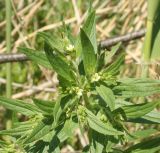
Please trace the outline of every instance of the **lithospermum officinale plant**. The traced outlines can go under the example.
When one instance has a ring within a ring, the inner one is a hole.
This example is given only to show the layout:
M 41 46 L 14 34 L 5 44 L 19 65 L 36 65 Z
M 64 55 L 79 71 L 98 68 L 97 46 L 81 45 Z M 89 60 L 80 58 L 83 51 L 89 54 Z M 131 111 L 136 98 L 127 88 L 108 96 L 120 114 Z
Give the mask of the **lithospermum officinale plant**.
M 160 124 L 160 113 L 153 109 L 159 104 L 159 102 L 133 103 L 133 97 L 142 97 L 152 95 L 160 92 L 160 81 L 157 80 L 132 78 L 119 79 L 118 76 L 121 66 L 124 60 L 124 53 L 118 54 L 113 62 L 112 58 L 120 47 L 121 44 L 118 44 L 112 48 L 109 52 L 102 50 L 97 45 L 95 27 L 95 11 L 90 11 L 89 15 L 76 40 L 72 38 L 68 32 L 67 37 L 63 38 L 54 37 L 45 33 L 39 33 L 39 36 L 44 39 L 44 51 L 36 51 L 32 49 L 24 48 L 20 48 L 20 50 L 36 63 L 57 72 L 59 81 L 59 98 L 55 101 L 46 101 L 38 99 L 33 99 L 33 104 L 22 101 L 0 97 L 0 104 L 7 108 L 28 116 L 28 120 L 21 122 L 15 122 L 12 129 L 0 131 L 1 135 L 11 135 L 11 142 L 7 143 L 2 141 L 0 142 L 1 152 L 15 152 L 40 153 L 46 153 L 59 152 L 63 144 L 68 142 L 68 138 L 74 137 L 75 129 L 79 128 L 81 130 L 82 134 L 87 133 L 88 137 L 88 145 L 83 147 L 83 152 L 88 153 L 95 153 L 110 152 L 114 153 L 123 152 L 127 153 L 134 152 L 145 152 L 151 153 L 160 150 L 160 137 L 157 133 L 157 129 L 148 129 L 137 131 L 130 133 L 127 129 L 126 123 L 129 122 L 147 124 Z M 148 137 L 150 138 L 146 140 L 141 142 L 141 140 Z M 156 137 L 150 137 L 151 134 L 156 135 Z M 125 145 L 127 141 L 129 145 Z

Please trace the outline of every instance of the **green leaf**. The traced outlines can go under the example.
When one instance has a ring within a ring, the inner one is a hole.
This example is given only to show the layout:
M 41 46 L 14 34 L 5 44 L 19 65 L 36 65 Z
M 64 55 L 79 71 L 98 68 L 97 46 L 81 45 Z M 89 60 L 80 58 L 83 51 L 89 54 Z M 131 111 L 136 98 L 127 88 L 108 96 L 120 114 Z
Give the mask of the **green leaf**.
M 36 63 L 41 65 L 49 69 L 52 69 L 52 67 L 48 60 L 46 56 L 43 52 L 37 51 L 32 49 L 19 47 L 19 49 L 22 53 L 27 54 L 25 55 L 29 57 L 28 58 L 32 60 Z
M 112 111 L 115 109 L 115 97 L 111 89 L 103 85 L 98 86 L 100 87 L 96 86 L 96 90 L 100 96 L 109 107 Z
M 67 63 L 55 52 L 53 50 L 46 42 L 44 48 L 44 49 L 47 57 L 52 67 L 58 74 L 59 75 L 63 77 L 69 81 L 73 81 L 74 79 L 72 71 L 69 66 L 68 63 Z
M 101 134 L 100 134 L 97 132 L 93 130 L 92 133 L 92 142 L 90 148 L 90 152 L 98 153 L 102 153 L 104 146 L 103 144 L 106 142 L 104 142 L 105 140 L 105 136 Z
M 120 69 L 120 67 L 124 61 L 125 54 L 123 53 L 121 53 L 113 63 L 107 67 L 105 69 L 103 72 L 108 74 L 108 73 L 112 75 L 117 75 L 119 73 Z
M 126 79 L 126 82 L 125 79 L 120 81 L 122 82 L 117 86 L 112 89 L 117 93 L 117 94 L 122 96 L 123 97 L 141 97 L 148 96 L 153 94 L 160 93 L 160 82 L 156 80 L 142 79 L 133 79 L 133 82 L 132 79 Z
M 19 135 L 19 136 L 30 132 L 32 130 L 31 127 L 33 124 L 32 125 L 24 126 L 20 127 L 22 126 L 14 128 L 6 130 L 4 130 L 0 131 L 0 135 L 15 135 L 13 136 Z
M 49 137 L 49 139 L 45 138 L 48 140 L 49 140 L 49 152 L 54 151 L 59 147 L 60 143 L 64 142 L 67 138 L 72 137 L 73 137 L 74 133 L 76 128 L 78 128 L 78 123 L 72 122 L 74 121 L 70 118 L 71 119 L 67 119 L 64 124 L 61 125 L 57 127 L 54 131 L 53 133 L 53 131 L 50 133 L 48 134 L 52 136 L 51 141 Z
M 42 113 L 41 110 L 40 110 L 35 106 L 31 104 L 27 103 L 24 102 L 24 101 L 12 99 L 7 98 L 3 97 L 0 97 L 0 105 L 1 105 L 8 109 L 21 113 L 25 115 L 30 116 Z
M 79 128 L 78 127 L 78 123 L 74 122 L 71 117 L 69 120 L 68 118 L 65 122 L 63 129 L 62 128 L 61 133 L 58 134 L 58 136 L 60 140 L 63 140 L 63 136 L 64 134 L 68 137 L 72 137 L 74 135 L 75 129 Z M 68 130 L 69 129 L 71 130 Z
M 95 15 L 95 11 L 92 11 L 88 16 L 86 21 L 85 22 L 83 26 L 83 28 L 85 32 L 88 36 L 90 40 L 90 42 L 91 42 L 94 49 L 94 52 L 97 53 L 97 47 L 96 32 L 96 24 Z
M 134 132 L 132 132 L 132 135 L 127 135 L 128 142 L 129 141 L 136 141 L 134 140 L 139 139 L 146 138 L 158 132 L 158 130 L 154 129 L 150 128 L 152 129 L 146 129 Z
M 155 152 L 160 150 L 160 137 L 156 137 L 158 138 L 153 138 L 139 143 L 132 146 L 123 152 L 128 153 L 155 153 Z
M 43 119 L 38 123 L 36 127 L 34 127 L 34 128 L 30 135 L 27 135 L 29 136 L 25 139 L 24 143 L 26 144 L 31 143 L 35 141 L 37 141 L 50 132 L 52 126 L 53 120 L 52 118 L 45 118 Z
M 82 51 L 82 56 L 85 72 L 88 76 L 89 75 L 93 74 L 96 70 L 96 62 L 97 64 L 96 54 L 95 54 L 93 46 L 90 41 L 87 35 L 84 31 L 85 30 L 81 29 L 80 34 L 81 39 Z
M 0 147 L 2 147 L 2 148 L 7 146 L 9 144 L 7 142 L 0 140 Z
M 52 153 L 52 152 L 57 153 L 55 152 L 59 153 L 60 152 L 60 148 L 59 147 L 60 143 L 64 142 L 68 137 L 72 137 L 74 134 L 75 129 L 78 127 L 78 123 L 76 123 L 71 119 L 66 120 L 63 124 L 62 124 L 55 128 L 56 129 L 51 130 L 39 140 L 35 143 L 33 149 L 27 150 L 27 152 L 31 151 L 31 153 L 34 151 L 36 153 L 39 151 L 43 150 L 44 152 L 45 153 L 47 152 Z M 42 139 L 44 140 L 41 140 Z M 31 145 L 32 147 L 32 144 Z
M 97 53 L 97 44 L 96 35 L 96 31 L 95 16 L 95 11 L 92 11 L 88 16 L 83 26 L 83 29 L 88 37 L 90 41 L 90 42 L 92 45 L 95 53 Z M 75 48 L 76 48 L 78 58 L 81 54 L 82 52 L 81 36 L 79 34 L 78 37 Z
M 47 153 L 48 151 L 48 142 L 42 141 L 44 140 L 40 140 L 38 141 L 34 144 L 30 144 L 30 146 L 25 148 L 25 151 L 28 153 Z
M 144 123 L 149 124 L 155 124 L 160 123 L 160 113 L 153 110 L 152 111 L 146 114 L 140 118 L 132 119 L 128 120 L 131 122 L 140 123 L 146 124 Z M 121 107 L 126 106 L 130 107 L 128 106 L 133 105 L 131 102 L 125 101 L 118 99 L 116 99 L 116 109 L 120 108 Z
M 54 112 L 53 111 L 55 105 L 55 102 L 48 101 L 37 99 L 33 99 L 34 104 L 41 110 L 43 111 L 49 115 L 50 115 Z
M 37 123 L 33 120 L 29 120 L 29 121 L 22 122 L 18 122 L 14 123 L 13 128 L 11 129 L 4 130 L 0 131 L 0 135 L 12 135 L 17 136 L 20 135 L 18 136 L 22 135 L 24 136 L 24 135 L 31 132 L 32 128 L 30 127 L 34 127 L 36 124 Z
M 82 153 L 90 153 L 90 146 L 88 145 L 84 147 Z
M 59 40 L 59 37 L 55 36 L 52 36 L 44 32 L 40 32 L 39 31 L 38 36 L 42 37 L 49 46 L 54 50 L 58 51 L 59 53 L 62 52 L 63 52 L 64 48 L 63 42 L 60 38 Z
M 111 52 L 110 50 L 109 52 L 105 58 L 105 64 L 107 64 L 111 62 L 112 58 L 118 50 L 120 48 L 121 44 L 121 42 L 117 44 L 111 48 Z
M 115 147 L 117 143 L 118 145 L 119 140 L 112 136 L 107 136 L 106 139 L 107 139 L 107 143 L 106 148 L 105 147 L 106 152 L 114 152 L 114 145 Z M 115 152 L 118 153 L 120 152 L 116 150 Z
M 87 110 L 86 109 L 87 116 L 87 120 L 90 127 L 94 130 L 102 134 L 107 135 L 123 135 L 123 133 L 119 131 L 118 131 L 112 127 L 104 123 L 100 120 L 99 119 L 98 117 L 94 115 L 91 111 Z
M 57 134 L 56 134 L 60 141 L 60 142 L 64 142 L 67 138 L 72 137 L 73 137 L 75 131 L 78 127 L 78 123 L 74 122 L 72 119 L 72 118 L 68 119 L 67 119 L 64 124 L 63 128 L 59 131 L 58 132 Z
M 54 125 L 55 127 L 58 123 L 61 116 L 71 104 L 73 107 L 73 104 L 76 100 L 76 98 L 73 98 L 73 100 L 71 95 L 62 95 L 61 99 L 60 97 L 59 99 L 56 103 L 53 111 L 54 121 Z
M 159 84 L 160 86 L 160 80 L 155 80 L 148 78 L 120 78 L 122 79 L 118 79 L 117 81 L 124 84 L 128 85 L 129 84 L 135 84 L 148 85 L 146 86 L 150 85 L 154 85 Z
M 127 117 L 128 118 L 132 119 L 137 118 L 143 116 L 148 113 L 152 111 L 159 103 L 160 102 L 148 102 L 150 103 L 145 103 L 132 105 L 124 106 L 122 108 L 124 111 Z
M 74 83 L 69 81 L 63 77 L 59 75 L 58 78 L 59 82 L 59 86 L 63 88 L 61 89 L 66 89 L 67 87 L 71 87 Z
M 148 120 L 148 121 L 152 121 L 154 123 L 159 123 L 160 125 L 160 112 L 152 111 L 150 112 L 147 114 L 146 114 L 141 118 Z

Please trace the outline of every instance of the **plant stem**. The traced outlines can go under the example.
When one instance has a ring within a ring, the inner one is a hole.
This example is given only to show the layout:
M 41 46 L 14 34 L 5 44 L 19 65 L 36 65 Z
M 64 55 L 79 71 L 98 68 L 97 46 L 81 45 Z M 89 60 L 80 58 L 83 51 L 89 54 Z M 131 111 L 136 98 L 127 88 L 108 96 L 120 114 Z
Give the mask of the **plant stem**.
M 11 1 L 9 0 L 5 0 L 6 4 L 6 43 L 7 53 L 10 53 L 11 51 Z M 6 97 L 10 98 L 11 96 L 12 91 L 11 84 L 11 63 L 7 63 L 6 68 L 6 77 L 7 81 L 6 86 Z M 8 130 L 11 126 L 11 122 L 12 112 L 8 110 L 7 109 L 6 116 L 8 119 L 7 124 L 6 122 L 6 127 Z
M 142 77 L 146 78 L 147 76 L 148 78 L 148 72 L 149 66 L 148 68 L 148 63 L 150 60 L 151 53 L 152 47 L 152 43 L 153 27 L 153 21 L 149 20 L 147 20 L 147 30 L 144 44 L 143 53 L 143 61 L 144 63 L 142 67 Z
M 149 20 L 147 20 L 147 30 L 145 39 L 144 50 L 143 55 L 144 53 L 144 58 L 145 62 L 147 62 L 151 59 L 150 58 L 152 46 L 152 42 L 153 28 L 153 21 Z
M 11 51 L 11 4 L 10 0 L 6 0 L 6 41 L 7 53 L 10 53 Z M 11 97 L 11 63 L 7 63 L 6 73 L 7 77 L 6 93 L 6 95 L 7 97 Z

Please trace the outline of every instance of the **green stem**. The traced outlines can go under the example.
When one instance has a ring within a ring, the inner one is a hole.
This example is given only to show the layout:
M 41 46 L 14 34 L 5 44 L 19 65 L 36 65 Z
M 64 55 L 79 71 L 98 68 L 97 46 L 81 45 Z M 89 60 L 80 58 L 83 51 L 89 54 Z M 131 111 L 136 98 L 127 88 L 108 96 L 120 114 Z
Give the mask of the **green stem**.
M 83 96 L 84 101 L 87 108 L 91 107 L 90 106 L 89 98 L 88 97 L 86 93 L 84 93 Z
M 6 43 L 7 53 L 10 53 L 11 51 L 11 1 L 9 0 L 5 0 L 6 4 Z M 11 96 L 12 91 L 11 84 L 11 63 L 7 63 L 6 68 L 6 81 L 7 79 L 6 88 L 6 95 L 9 99 Z M 11 111 L 7 110 L 6 115 L 8 116 L 5 116 L 9 119 L 8 120 L 6 124 L 6 127 L 7 129 L 11 127 L 11 119 L 12 115 Z
M 150 60 L 151 53 L 152 47 L 152 43 L 153 27 L 153 21 L 149 20 L 147 20 L 147 30 L 145 38 L 144 46 L 143 51 L 143 61 L 144 63 L 142 67 L 142 77 L 144 78 L 148 77 L 148 68 L 149 70 L 148 64 Z
M 6 43 L 7 53 L 10 53 L 11 51 L 11 4 L 10 0 L 6 0 Z M 6 95 L 7 97 L 11 97 L 11 63 L 7 63 L 6 73 L 7 77 L 6 91 Z
M 148 19 L 147 22 L 147 30 L 145 38 L 144 46 L 143 51 L 143 62 L 145 63 L 142 63 L 142 70 L 141 77 L 143 78 L 147 78 L 149 74 L 149 64 L 148 66 L 150 59 L 152 47 L 152 42 L 153 26 L 153 21 L 152 21 Z M 145 97 L 140 98 L 141 101 L 144 102 L 145 102 Z
M 147 20 L 147 30 L 145 39 L 144 50 L 143 54 L 144 56 L 144 61 L 147 62 L 150 60 L 152 46 L 152 42 L 153 28 L 153 21 L 149 20 Z

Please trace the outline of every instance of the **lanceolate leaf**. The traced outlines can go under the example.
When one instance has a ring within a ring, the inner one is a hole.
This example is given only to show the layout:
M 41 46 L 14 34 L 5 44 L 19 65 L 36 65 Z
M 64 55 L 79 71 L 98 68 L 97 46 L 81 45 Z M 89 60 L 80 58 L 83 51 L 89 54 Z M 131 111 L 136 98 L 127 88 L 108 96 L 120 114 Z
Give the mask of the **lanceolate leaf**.
M 97 45 L 96 34 L 96 30 L 95 15 L 95 11 L 92 11 L 88 16 L 86 21 L 83 27 L 83 28 L 85 32 L 88 36 L 94 48 L 94 52 L 97 53 Z
M 112 58 L 118 50 L 120 48 L 121 44 L 122 43 L 118 43 L 118 44 L 112 47 L 111 51 L 109 51 L 109 52 L 105 58 L 105 64 L 109 64 L 107 63 L 111 62 Z
M 78 123 L 72 121 L 74 120 L 71 119 L 67 119 L 65 122 L 65 123 L 62 130 L 61 131 L 57 133 L 57 136 L 61 142 L 65 141 L 68 137 L 72 137 L 74 135 L 75 129 L 79 128 L 78 127 Z
M 24 143 L 26 144 L 31 143 L 35 141 L 37 141 L 44 136 L 50 132 L 52 126 L 53 120 L 52 118 L 45 118 L 43 119 L 38 123 L 36 127 L 33 128 L 33 130 L 30 135 L 27 135 L 29 136 L 25 139 Z
M 49 143 L 49 152 L 55 151 L 58 147 L 59 148 L 60 143 L 64 142 L 68 137 L 72 137 L 74 134 L 75 129 L 78 127 L 78 124 L 72 121 L 72 119 L 67 119 L 63 125 L 61 127 L 61 125 L 59 126 L 55 129 L 49 133 L 43 139 L 44 140 L 46 139 Z
M 158 103 L 156 102 L 151 102 L 149 103 L 145 103 L 132 105 L 124 106 L 122 108 L 124 111 L 127 117 L 128 118 L 130 118 L 131 119 L 140 117 L 150 112 L 155 108 Z
M 103 151 L 104 146 L 105 142 L 105 136 L 103 134 L 99 134 L 99 133 L 93 130 L 92 133 L 92 139 L 93 137 L 92 142 L 90 148 L 90 152 L 98 153 L 102 153 Z
M 150 80 L 148 83 L 147 79 L 145 80 L 142 79 L 142 81 L 138 80 L 133 81 L 133 82 L 128 80 L 127 82 L 121 83 L 117 86 L 112 89 L 117 93 L 117 94 L 122 96 L 125 97 L 137 97 L 148 96 L 153 94 L 160 93 L 160 84 L 159 82 L 155 80 L 156 81 Z
M 70 108 L 68 107 L 72 104 L 73 107 L 73 104 L 76 100 L 74 97 L 73 100 L 71 95 L 63 95 L 56 103 L 53 111 L 54 121 L 54 126 L 58 126 L 57 125 L 61 116 L 66 110 L 68 108 Z
M 24 101 L 19 100 L 11 99 L 3 97 L 0 97 L 0 105 L 1 105 L 8 109 L 21 113 L 28 116 L 35 115 L 43 112 L 40 111 L 42 110 L 40 110 L 35 106 L 31 104 L 23 102 Z
M 52 69 L 52 67 L 48 60 L 46 56 L 43 52 L 34 50 L 33 49 L 25 48 L 20 47 L 19 50 L 28 56 L 28 58 L 35 62 L 36 63 L 41 65 L 49 69 Z
M 111 110 L 114 110 L 115 106 L 115 98 L 113 93 L 111 89 L 105 86 L 101 85 L 98 87 L 97 85 L 96 90 L 100 96 L 109 107 Z
M 138 131 L 133 132 L 130 136 L 128 135 L 127 137 L 128 141 L 131 141 L 129 142 L 134 141 L 137 139 L 147 138 L 148 137 L 155 134 L 156 133 L 158 133 L 158 130 L 151 128 L 150 129 L 146 129 Z
M 81 29 L 80 35 L 81 39 L 82 51 L 82 55 L 83 61 L 85 72 L 87 75 L 91 75 L 92 74 L 96 71 L 96 67 L 97 61 L 96 55 L 94 51 L 93 45 L 92 45 L 90 40 L 89 39 L 87 35 L 83 29 Z
M 46 42 L 44 48 L 44 49 L 47 57 L 52 67 L 58 74 L 59 75 L 60 75 L 69 81 L 73 81 L 73 75 L 71 71 L 72 71 L 69 66 L 68 63 L 67 63 L 55 52 L 53 50 Z
M 123 53 L 119 55 L 115 61 L 104 70 L 104 73 L 108 73 L 112 75 L 115 75 L 119 73 L 120 69 L 120 67 L 124 61 L 125 54 Z
M 83 26 L 83 28 L 86 34 L 89 38 L 90 42 L 92 45 L 94 49 L 94 52 L 97 53 L 97 45 L 96 34 L 96 30 L 95 15 L 95 11 L 92 11 L 88 16 L 86 21 L 85 22 Z M 78 36 L 78 40 L 77 38 L 76 46 L 77 56 L 80 56 L 82 52 L 81 36 L 79 34 Z
M 154 123 L 159 123 L 160 125 L 160 112 L 152 111 L 142 117 L 144 119 L 149 120 L 147 121 L 152 121 L 154 125 Z
M 19 127 L 11 129 L 5 130 L 0 131 L 0 135 L 12 135 L 16 136 L 16 135 L 20 136 L 21 135 L 26 134 L 32 130 L 31 127 L 31 125 L 27 126 L 29 127 L 25 126 L 27 127 Z
M 45 112 L 49 115 L 50 115 L 54 112 L 53 111 L 55 105 L 55 102 L 48 101 L 37 99 L 33 99 L 34 104 L 41 110 Z
M 62 39 L 57 38 L 59 37 L 53 36 L 52 36 L 43 32 L 39 32 L 38 35 L 43 38 L 48 45 L 54 50 L 58 51 L 59 52 L 63 52 L 64 48 L 63 43 L 61 40 Z
M 136 144 L 132 146 L 123 152 L 128 153 L 155 153 L 155 152 L 160 150 L 160 137 L 158 137 L 156 138 L 150 139 L 146 141 L 144 141 L 140 143 Z
M 150 111 L 149 113 L 147 113 L 143 116 L 140 117 L 142 118 L 138 118 L 129 120 L 131 122 L 139 123 L 150 124 L 156 124 L 158 123 L 159 125 L 160 121 L 160 113 L 154 110 Z M 116 108 L 120 108 L 121 107 L 123 108 L 125 106 L 129 107 L 133 105 L 131 102 L 129 102 L 117 99 L 116 102 Z M 156 105 L 154 102 L 151 102 L 151 104 Z M 148 104 L 147 102 L 146 104 Z
M 159 85 L 160 87 L 160 80 L 155 80 L 148 78 L 121 78 L 123 79 L 119 79 L 116 81 L 124 85 L 133 85 L 146 86 L 146 87 L 151 86 Z
M 101 120 L 100 121 L 98 117 L 94 115 L 91 111 L 87 110 L 86 109 L 87 116 L 87 120 L 90 127 L 94 130 L 102 134 L 107 135 L 123 135 L 123 133 L 119 131 L 118 131 L 112 127 L 107 125 L 108 124 L 103 123 Z
M 11 128 L 13 129 L 8 129 L 0 131 L 0 136 L 1 134 L 3 135 L 16 136 L 20 136 L 24 137 L 31 132 L 32 128 L 30 127 L 34 127 L 37 123 L 33 120 L 28 120 L 30 121 L 20 122 L 15 123 L 15 125 Z

